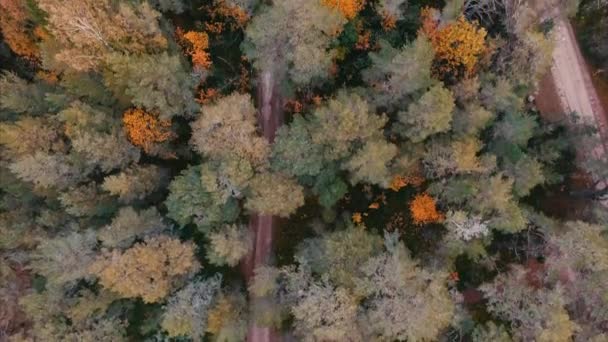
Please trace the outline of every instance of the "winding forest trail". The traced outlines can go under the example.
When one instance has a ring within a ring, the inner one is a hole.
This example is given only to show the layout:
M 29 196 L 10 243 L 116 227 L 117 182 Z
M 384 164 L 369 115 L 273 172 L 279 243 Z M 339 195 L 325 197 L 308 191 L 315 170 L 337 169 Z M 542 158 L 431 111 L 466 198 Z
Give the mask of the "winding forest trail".
M 274 216 L 261 214 L 253 214 L 250 219 L 249 228 L 254 237 L 253 241 L 253 245 L 242 263 L 242 271 L 247 282 L 250 283 L 256 267 L 268 264 L 272 259 L 273 243 L 274 237 L 277 231 L 278 218 Z M 263 135 L 270 143 L 274 142 L 276 131 L 283 123 L 283 99 L 281 95 L 279 84 L 271 71 L 267 71 L 262 73 L 259 77 L 257 97 L 259 112 L 258 122 L 262 130 Z M 280 341 L 279 333 L 268 327 L 260 327 L 254 322 L 250 322 L 247 335 L 247 341 L 252 342 L 261 342 Z M 253 312 L 255 312 L 255 307 L 265 299 L 255 299 L 252 304 Z

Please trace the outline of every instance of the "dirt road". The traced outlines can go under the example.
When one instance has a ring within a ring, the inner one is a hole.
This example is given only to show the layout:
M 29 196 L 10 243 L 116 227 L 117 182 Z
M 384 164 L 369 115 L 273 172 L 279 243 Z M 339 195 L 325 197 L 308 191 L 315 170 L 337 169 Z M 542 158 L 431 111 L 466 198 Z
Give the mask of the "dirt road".
M 608 136 L 608 126 L 606 122 L 606 114 L 592 83 L 590 74 L 579 47 L 570 23 L 565 20 L 558 20 L 556 27 L 557 40 L 555 50 L 553 56 L 553 65 L 551 71 L 560 99 L 561 104 L 563 109 L 568 112 L 575 112 L 590 123 L 596 123 L 604 142 Z
M 246 280 L 249 283 L 256 267 L 268 264 L 272 260 L 273 243 L 277 228 L 278 219 L 270 215 L 253 214 L 250 219 L 249 228 L 254 235 L 253 244 L 250 251 L 243 261 L 241 267 Z M 264 136 L 269 142 L 273 142 L 278 128 L 283 122 L 283 102 L 278 83 L 274 77 L 273 72 L 268 71 L 261 74 L 259 78 L 257 98 L 259 111 L 258 121 Z M 248 329 L 247 341 L 252 342 L 267 342 L 280 340 L 279 334 L 274 330 L 267 327 L 260 327 L 252 321 Z M 251 305 L 254 313 L 261 300 L 254 300 Z
M 599 138 L 603 142 L 590 150 L 583 146 L 578 146 L 579 154 L 578 158 L 600 158 L 608 153 L 608 128 L 606 110 L 602 105 L 592 82 L 589 69 L 583 57 L 571 25 L 566 19 L 559 19 L 556 24 L 556 45 L 553 56 L 553 63 L 551 71 L 562 109 L 567 112 L 576 112 L 584 121 L 597 127 Z M 604 188 L 608 180 L 602 179 L 597 175 L 591 175 L 598 184 L 598 190 Z M 608 201 L 604 204 L 608 206 Z

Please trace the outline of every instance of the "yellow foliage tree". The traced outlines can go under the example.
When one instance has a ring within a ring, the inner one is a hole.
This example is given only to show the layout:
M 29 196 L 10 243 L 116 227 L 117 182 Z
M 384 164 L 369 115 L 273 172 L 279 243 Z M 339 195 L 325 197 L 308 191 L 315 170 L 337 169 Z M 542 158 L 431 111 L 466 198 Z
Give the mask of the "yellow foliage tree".
M 365 3 L 365 0 L 321 0 L 324 5 L 337 10 L 347 19 L 353 19 L 363 7 Z
M 434 72 L 440 76 L 450 73 L 456 76 L 463 76 L 468 77 L 473 73 L 477 64 L 478 60 L 486 51 L 485 40 L 487 33 L 484 28 L 480 28 L 477 22 L 470 22 L 461 16 L 454 22 L 440 27 L 439 22 L 438 10 L 426 7 L 422 10 L 421 15 L 422 25 L 420 32 L 428 36 L 432 43 L 435 53 L 436 66 Z
M 176 239 L 164 235 L 147 239 L 144 243 L 139 243 L 122 253 L 117 250 L 105 254 L 98 258 L 90 267 L 91 273 L 98 275 L 102 286 L 117 293 L 126 298 L 141 297 L 147 303 L 157 302 L 166 296 L 171 289 L 175 278 L 198 270 L 199 265 L 195 258 L 195 246 L 191 243 L 183 243 Z
M 436 204 L 435 200 L 429 195 L 425 193 L 423 193 L 415 196 L 413 200 L 410 204 L 410 212 L 414 223 L 419 225 L 437 222 L 440 222 L 444 220 L 444 215 L 437 211 Z
M 141 109 L 137 108 L 126 110 L 123 117 L 123 122 L 128 138 L 133 144 L 142 148 L 147 152 L 150 152 L 154 144 L 163 142 L 171 138 L 174 134 L 170 131 L 171 123 L 169 120 L 159 120 L 155 115 L 148 113 Z

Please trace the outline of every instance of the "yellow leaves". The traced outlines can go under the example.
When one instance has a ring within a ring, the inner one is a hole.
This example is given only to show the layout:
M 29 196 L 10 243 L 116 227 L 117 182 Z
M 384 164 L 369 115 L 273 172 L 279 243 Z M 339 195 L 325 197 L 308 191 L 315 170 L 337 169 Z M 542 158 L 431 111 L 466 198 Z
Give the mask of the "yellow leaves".
M 347 19 L 353 19 L 363 7 L 365 3 L 365 0 L 322 0 L 323 5 L 337 10 Z
M 171 138 L 174 134 L 170 131 L 171 123 L 169 120 L 160 120 L 155 116 L 137 108 L 126 110 L 123 117 L 123 122 L 128 138 L 133 144 L 142 148 L 147 152 L 151 150 L 154 144 L 163 142 Z
M 157 302 L 166 296 L 170 291 L 174 277 L 185 275 L 198 269 L 199 265 L 195 258 L 195 246 L 191 243 L 183 243 L 178 240 L 165 236 L 161 236 L 147 239 L 144 243 L 139 243 L 122 253 L 115 250 L 100 257 L 90 267 L 91 272 L 98 275 L 102 286 L 115 292 L 126 298 L 141 297 L 147 303 Z
M 423 193 L 415 196 L 410 205 L 410 212 L 414 223 L 419 225 L 437 222 L 440 222 L 444 220 L 444 215 L 437 211 L 435 200 L 429 195 L 425 193 Z
M 484 28 L 480 28 L 476 22 L 472 23 L 466 20 L 462 15 L 454 22 L 439 28 L 439 18 L 437 10 L 426 7 L 421 12 L 422 25 L 420 32 L 428 36 L 432 43 L 435 51 L 437 64 L 435 68 L 434 72 L 440 75 L 448 73 L 458 76 L 463 72 L 463 76 L 468 77 L 474 72 L 478 59 L 486 52 L 485 39 L 487 33 Z

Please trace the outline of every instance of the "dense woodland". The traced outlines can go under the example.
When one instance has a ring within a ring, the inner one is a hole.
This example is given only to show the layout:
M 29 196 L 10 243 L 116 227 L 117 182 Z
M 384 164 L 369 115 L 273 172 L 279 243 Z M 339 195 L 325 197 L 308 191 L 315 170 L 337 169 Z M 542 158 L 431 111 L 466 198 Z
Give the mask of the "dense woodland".
M 555 13 L 544 8 L 561 8 L 564 16 L 577 14 L 577 3 L 560 0 L 545 1 L 547 7 L 519 0 L 190 0 L 0 0 L 0 341 L 244 341 L 250 324 L 270 327 L 298 341 L 608 341 L 608 212 L 600 201 L 608 199 L 608 189 L 596 180 L 608 179 L 608 162 L 589 153 L 599 142 L 591 127 L 572 114 L 568 123 L 544 121 L 534 104 L 537 82 L 550 67 Z M 247 225 L 253 212 L 280 217 L 273 264 L 257 268 L 248 283 L 238 267 L 255 239 Z M 271 144 L 258 126 L 260 74 L 271 74 L 280 86 L 285 120 Z M 593 1 L 583 1 L 577 17 L 597 59 L 606 61 L 606 16 L 594 20 Z M 257 297 L 263 305 L 250 306 Z

